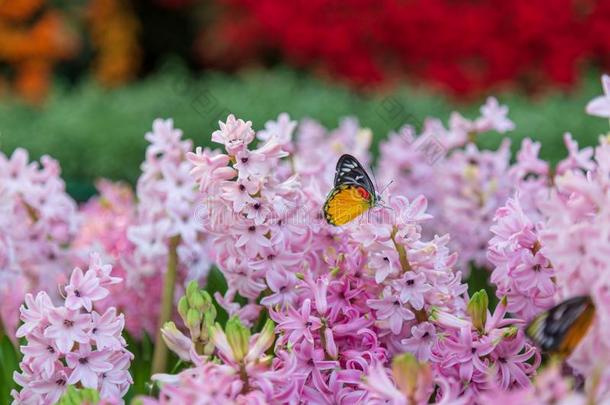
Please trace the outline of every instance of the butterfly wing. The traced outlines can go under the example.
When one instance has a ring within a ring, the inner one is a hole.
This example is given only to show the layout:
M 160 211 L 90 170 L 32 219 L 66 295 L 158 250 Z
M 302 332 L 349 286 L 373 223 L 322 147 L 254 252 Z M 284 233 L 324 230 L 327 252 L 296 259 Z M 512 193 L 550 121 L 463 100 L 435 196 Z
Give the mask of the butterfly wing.
M 558 353 L 566 356 L 571 353 L 586 334 L 594 319 L 595 309 L 593 302 L 589 296 L 577 296 L 569 299 L 546 311 L 539 315 L 527 326 L 526 331 L 527 335 L 544 351 Z
M 355 157 L 348 154 L 344 154 L 339 159 L 336 168 L 334 183 L 335 188 L 342 184 L 351 184 L 358 185 L 365 188 L 368 193 L 376 199 L 376 194 L 374 185 L 366 171 Z
M 373 204 L 373 200 L 370 193 L 364 187 L 353 184 L 340 184 L 333 189 L 327 198 L 323 208 L 326 221 L 332 225 L 338 226 L 346 224 L 368 210 Z

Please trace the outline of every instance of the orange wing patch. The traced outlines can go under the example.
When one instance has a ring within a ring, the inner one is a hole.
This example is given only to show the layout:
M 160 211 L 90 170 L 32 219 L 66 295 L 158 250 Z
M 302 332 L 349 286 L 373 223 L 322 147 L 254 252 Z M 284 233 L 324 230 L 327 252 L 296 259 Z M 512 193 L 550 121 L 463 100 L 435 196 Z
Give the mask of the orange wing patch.
M 526 333 L 541 350 L 562 357 L 568 357 L 578 345 L 591 327 L 595 317 L 595 306 L 590 296 L 578 296 L 573 297 L 538 315 L 526 328 Z
M 325 203 L 324 208 L 325 218 L 329 224 L 337 226 L 343 225 L 356 218 L 368 210 L 371 206 L 370 194 L 362 187 L 355 185 L 347 185 L 343 184 L 336 187 L 332 190 Z M 364 197 L 369 195 L 369 199 Z
M 569 329 L 566 334 L 557 351 L 562 355 L 566 356 L 570 355 L 588 331 L 594 319 L 595 312 L 595 308 L 593 305 L 589 305 Z

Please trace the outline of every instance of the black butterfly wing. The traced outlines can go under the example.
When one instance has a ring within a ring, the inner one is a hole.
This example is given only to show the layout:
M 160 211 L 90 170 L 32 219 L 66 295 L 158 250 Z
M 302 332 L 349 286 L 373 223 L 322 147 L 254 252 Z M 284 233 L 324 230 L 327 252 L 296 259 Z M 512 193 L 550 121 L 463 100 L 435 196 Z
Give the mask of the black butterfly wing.
M 544 312 L 536 317 L 526 328 L 526 333 L 543 351 L 552 352 L 559 352 L 566 355 L 570 354 L 587 332 L 593 320 L 595 308 L 592 301 L 589 296 L 578 296 L 569 299 Z
M 376 196 L 375 188 L 373 183 L 365 170 L 356 158 L 348 154 L 344 154 L 339 159 L 336 168 L 334 183 L 335 187 L 342 184 L 353 184 L 361 186 L 365 188 L 374 199 Z

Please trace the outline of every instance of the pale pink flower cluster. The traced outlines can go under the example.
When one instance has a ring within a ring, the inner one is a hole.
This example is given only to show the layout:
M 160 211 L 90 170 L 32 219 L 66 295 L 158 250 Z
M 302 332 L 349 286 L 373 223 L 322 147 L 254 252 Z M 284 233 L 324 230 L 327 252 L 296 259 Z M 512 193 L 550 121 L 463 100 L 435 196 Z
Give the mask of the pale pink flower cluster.
M 256 137 L 250 122 L 246 122 L 231 115 L 212 135 L 212 141 L 223 144 L 226 153 L 199 148 L 186 156 L 193 165 L 191 172 L 199 185 L 201 206 L 198 212 L 198 218 L 204 230 L 212 236 L 211 242 L 214 260 L 227 280 L 229 288 L 224 297 L 216 297 L 231 315 L 238 314 L 242 320 L 248 324 L 256 319 L 261 308 L 254 300 L 268 287 L 275 291 L 285 285 L 294 286 L 296 281 L 294 268 L 301 268 L 301 257 L 307 254 L 312 239 L 311 230 L 307 226 L 310 213 L 304 209 L 305 199 L 298 179 L 290 173 L 289 163 L 279 159 L 287 156 L 294 127 L 285 115 L 275 124 L 268 123 L 261 137 L 265 139 L 257 149 L 248 148 Z M 250 303 L 241 309 L 231 304 L 236 294 L 248 299 Z
M 44 290 L 53 295 L 55 284 L 65 281 L 69 253 L 66 247 L 75 235 L 78 220 L 76 203 L 66 194 L 64 181 L 60 177 L 59 163 L 46 155 L 41 158 L 40 163 L 30 162 L 28 154 L 24 149 L 16 149 L 9 158 L 0 151 L 0 302 L 0 322 L 9 331 L 9 335 L 13 337 L 18 321 L 18 309 L 26 292 Z
M 522 323 L 520 319 L 506 318 L 507 305 L 502 300 L 491 315 L 486 308 L 481 323 L 477 326 L 472 316 L 468 318 L 460 318 L 441 311 L 433 313 L 432 317 L 435 322 L 445 327 L 443 337 L 433 351 L 433 364 L 437 363 L 438 372 L 448 380 L 453 390 L 460 392 L 460 396 L 474 400 L 481 393 L 496 385 L 504 390 L 528 386 L 533 375 L 540 364 L 540 355 L 531 344 L 526 342 L 523 331 L 518 328 Z
M 488 259 L 495 266 L 489 281 L 497 286 L 496 294 L 499 298 L 506 297 L 508 301 L 508 311 L 523 319 L 530 320 L 537 314 L 553 305 L 556 288 L 553 278 L 555 274 L 550 261 L 541 250 L 541 244 L 538 230 L 533 222 L 522 208 L 520 199 L 521 193 L 514 198 L 510 198 L 505 205 L 497 210 L 491 230 L 494 235 L 489 242 Z
M 509 170 L 508 174 L 515 190 L 519 191 L 519 203 L 522 207 L 526 215 L 534 222 L 540 219 L 541 215 L 537 207 L 537 203 L 545 198 L 549 188 L 552 183 L 552 175 L 549 163 L 539 158 L 540 149 L 542 145 L 539 142 L 535 142 L 526 137 L 522 142 L 519 150 L 516 155 L 516 160 Z
M 142 174 L 138 181 L 135 197 L 129 186 L 107 181 L 98 182 L 99 196 L 93 198 L 81 207 L 81 226 L 77 237 L 72 246 L 75 261 L 80 265 L 90 250 L 99 251 L 114 267 L 117 274 L 126 280 L 120 288 L 111 288 L 109 297 L 100 303 L 101 307 L 116 306 L 126 314 L 126 328 L 134 337 L 141 337 L 145 331 L 152 337 L 156 334 L 164 273 L 167 267 L 171 238 L 178 238 L 177 254 L 179 259 L 179 283 L 192 279 L 204 280 L 210 268 L 208 243 L 196 214 L 199 202 L 196 184 L 189 174 L 190 166 L 185 157 L 192 149 L 191 141 L 182 140 L 182 132 L 174 128 L 171 120 L 158 119 L 153 122 L 153 131 L 144 135 L 150 143 L 146 150 L 146 158 L 142 165 Z
M 101 262 L 99 256 L 92 254 L 88 269 L 84 272 L 79 268 L 74 269 L 64 290 L 65 299 L 61 306 L 55 306 L 45 291 L 25 295 L 25 303 L 20 310 L 22 324 L 17 331 L 17 337 L 25 338 L 26 344 L 20 347 L 24 357 L 20 363 L 21 373 L 15 373 L 14 379 L 23 389 L 12 393 L 15 403 L 40 404 L 55 404 L 69 385 L 79 384 L 84 387 L 98 390 L 102 398 L 119 400 L 127 391 L 132 381 L 128 369 L 133 356 L 126 348 L 126 343 L 122 335 L 124 316 L 111 307 L 101 313 L 94 310 L 94 303 L 106 297 L 110 286 L 120 283 L 121 279 L 111 275 L 112 267 Z
M 507 296 L 509 311 L 523 319 L 528 320 L 543 310 L 547 309 L 554 304 L 557 290 L 555 282 L 556 273 L 552 265 L 552 257 L 546 256 L 547 249 L 541 249 L 543 244 L 540 233 L 543 228 L 546 217 L 542 211 L 545 205 L 548 210 L 554 210 L 553 203 L 549 201 L 549 195 L 557 178 L 567 173 L 590 170 L 595 167 L 592 161 L 593 148 L 580 149 L 570 134 L 564 134 L 564 142 L 568 151 L 568 156 L 558 163 L 555 174 L 551 173 L 548 163 L 540 160 L 538 156 L 541 144 L 525 138 L 517 155 L 516 163 L 509 170 L 510 181 L 514 184 L 515 195 L 507 200 L 506 204 L 496 211 L 493 224 L 490 229 L 494 236 L 489 241 L 488 260 L 494 266 L 490 280 L 497 288 L 496 294 L 500 298 Z
M 517 193 L 497 212 L 492 230 L 494 237 L 490 240 L 489 259 L 496 266 L 490 279 L 498 286 L 497 295 L 507 299 L 509 310 L 526 320 L 564 299 L 579 295 L 591 295 L 596 307 L 596 318 L 590 331 L 568 360 L 576 375 L 584 376 L 591 383 L 595 381 L 595 396 L 606 399 L 610 394 L 610 374 L 605 366 L 610 359 L 610 346 L 607 338 L 610 334 L 608 327 L 610 296 L 610 269 L 608 265 L 610 233 L 610 216 L 608 194 L 610 183 L 610 144 L 607 136 L 601 136 L 597 148 L 580 148 L 570 134 L 564 134 L 564 141 L 568 151 L 567 157 L 560 162 L 552 173 L 546 164 L 537 158 L 541 145 L 525 139 L 519 152 L 517 161 L 511 170 Z M 603 115 L 604 97 L 600 97 L 588 105 L 587 110 L 594 115 Z M 605 75 L 602 83 L 607 84 Z
M 293 145 L 290 149 L 292 153 L 290 158 L 293 163 L 292 169 L 298 174 L 300 182 L 307 191 L 308 200 L 315 200 L 307 204 L 316 204 L 315 210 L 322 205 L 328 192 L 332 187 L 336 163 L 340 156 L 346 152 L 356 157 L 366 169 L 371 161 L 370 150 L 373 135 L 370 129 L 361 128 L 357 119 L 351 117 L 342 119 L 336 129 L 328 130 L 316 121 L 309 119 L 302 120 L 296 129 L 296 138 Z M 282 114 L 278 119 L 282 120 Z
M 462 404 L 477 403 L 491 391 L 505 392 L 518 388 L 529 387 L 530 381 L 540 363 L 540 356 L 531 345 L 526 343 L 523 334 L 515 325 L 521 322 L 515 319 L 505 318 L 506 310 L 506 302 L 501 302 L 492 315 L 488 312 L 486 307 L 481 307 L 478 315 L 485 315 L 478 319 L 467 316 L 458 317 L 443 311 L 435 310 L 431 313 L 430 320 L 439 330 L 434 338 L 434 328 L 425 331 L 430 335 L 427 356 L 421 362 L 425 367 L 413 372 L 397 376 L 394 363 L 392 377 L 380 361 L 370 367 L 363 386 L 369 391 L 371 403 L 416 404 L 428 404 L 431 397 L 437 404 Z M 406 353 L 414 353 L 415 358 L 422 358 L 421 352 L 410 350 Z M 405 393 L 405 388 L 415 392 Z M 422 342 L 427 340 L 417 336 Z
M 427 202 L 422 195 L 410 201 L 403 196 L 389 198 L 389 207 L 381 210 L 370 216 L 371 221 L 351 228 L 351 243 L 358 242 L 358 248 L 366 252 L 365 261 L 366 269 L 374 279 L 374 298 L 367 301 L 368 306 L 376 316 L 376 324 L 384 332 L 379 335 L 381 339 L 394 354 L 406 351 L 417 353 L 419 360 L 429 360 L 431 346 L 436 340 L 436 329 L 426 320 L 432 308 L 442 309 L 455 314 L 463 314 L 466 302 L 463 296 L 468 286 L 461 282 L 462 274 L 454 269 L 457 257 L 449 248 L 449 235 L 437 236 L 429 240 L 422 236 L 424 227 L 423 223 L 430 220 L 431 216 L 426 212 Z
M 451 249 L 459 252 L 458 265 L 465 275 L 469 274 L 469 264 L 484 267 L 489 265 L 486 256 L 487 242 L 491 236 L 489 230 L 495 210 L 504 203 L 512 189 L 508 172 L 510 165 L 510 143 L 506 139 L 496 151 L 479 149 L 474 142 L 480 134 L 491 131 L 502 133 L 513 130 L 514 124 L 507 118 L 508 108 L 500 105 L 495 98 L 489 98 L 481 108 L 481 116 L 472 121 L 455 112 L 451 114 L 447 129 L 439 119 L 425 119 L 421 134 L 416 134 L 414 127 L 406 125 L 397 133 L 391 133 L 388 139 L 380 144 L 380 178 L 385 182 L 393 181 L 390 188 L 394 193 L 413 198 L 422 193 L 429 200 L 429 210 L 433 217 L 428 230 L 428 236 L 447 233 L 451 235 Z
M 80 207 L 80 226 L 78 234 L 72 245 L 73 260 L 76 264 L 81 266 L 85 264 L 90 251 L 98 252 L 105 262 L 111 263 L 113 267 L 113 274 L 123 279 L 124 283 L 108 286 L 109 295 L 97 303 L 97 308 L 102 311 L 107 308 L 114 306 L 126 315 L 125 320 L 125 329 L 134 337 L 141 337 L 143 332 L 148 331 L 151 335 L 157 327 L 158 299 L 160 292 L 161 277 L 159 276 L 153 282 L 150 278 L 146 279 L 147 283 L 130 282 L 127 263 L 134 250 L 134 245 L 127 239 L 127 229 L 134 223 L 136 204 L 132 190 L 128 185 L 102 180 L 97 183 L 99 195 L 92 198 Z
M 601 372 L 601 392 L 610 393 L 610 375 L 605 364 L 610 360 L 610 345 L 608 341 L 610 313 L 610 244 L 610 199 L 608 193 L 610 185 L 610 143 L 607 137 L 601 137 L 599 146 L 595 150 L 595 162 L 589 162 L 591 169 L 585 172 L 582 167 L 566 171 L 561 175 L 555 177 L 555 185 L 550 191 L 548 199 L 541 204 L 541 210 L 545 217 L 545 222 L 539 233 L 542 246 L 541 250 L 549 259 L 552 265 L 559 298 L 564 298 L 587 294 L 591 295 L 596 305 L 596 321 L 583 342 L 568 361 L 576 371 L 586 376 L 591 376 Z
M 189 174 L 191 166 L 186 159 L 187 154 L 191 153 L 193 143 L 189 140 L 182 140 L 182 131 L 173 127 L 173 120 L 156 119 L 153 123 L 153 131 L 146 133 L 145 137 L 149 144 L 146 150 L 146 158 L 142 165 L 142 173 L 138 180 L 136 194 L 138 202 L 135 222 L 127 230 L 127 237 L 135 246 L 130 265 L 134 271 L 129 273 L 138 279 L 159 274 L 166 267 L 170 238 L 179 238 L 178 256 L 184 270 L 188 272 L 188 279 L 205 279 L 210 266 L 201 222 L 195 214 L 199 196 L 195 182 Z

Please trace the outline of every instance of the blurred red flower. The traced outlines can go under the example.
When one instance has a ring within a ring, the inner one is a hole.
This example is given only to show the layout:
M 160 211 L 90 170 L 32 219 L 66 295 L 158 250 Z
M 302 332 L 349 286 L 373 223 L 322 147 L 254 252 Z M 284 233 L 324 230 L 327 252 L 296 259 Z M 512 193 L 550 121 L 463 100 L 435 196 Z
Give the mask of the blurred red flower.
M 574 82 L 581 64 L 590 61 L 610 66 L 610 0 L 376 0 L 219 0 L 224 10 L 211 28 L 206 26 L 206 41 L 200 41 L 199 50 L 205 60 L 242 63 L 260 60 L 261 55 L 279 55 L 296 66 L 310 68 L 345 78 L 354 84 L 373 84 L 408 75 L 415 78 L 423 78 L 459 93 L 476 92 L 498 84 L 517 82 L 527 88 L 537 88 L 547 83 L 570 84 Z

